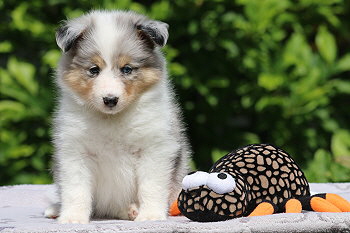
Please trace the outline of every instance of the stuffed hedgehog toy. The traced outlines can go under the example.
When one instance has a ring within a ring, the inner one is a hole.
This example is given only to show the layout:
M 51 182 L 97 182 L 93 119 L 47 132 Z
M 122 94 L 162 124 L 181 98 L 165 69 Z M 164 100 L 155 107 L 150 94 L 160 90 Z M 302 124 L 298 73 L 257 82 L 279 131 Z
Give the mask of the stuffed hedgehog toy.
M 247 146 L 232 152 L 223 157 L 215 163 L 208 173 L 199 171 L 188 174 L 183 180 L 183 189 L 178 198 L 177 206 L 183 215 L 192 220 L 201 222 L 216 221 L 221 221 L 243 216 L 254 216 L 272 214 L 278 212 L 295 213 L 299 213 L 303 210 L 310 210 L 322 212 L 350 212 L 350 202 L 335 194 L 319 194 L 310 196 L 309 185 L 301 169 L 286 152 L 272 145 L 264 144 L 256 144 Z

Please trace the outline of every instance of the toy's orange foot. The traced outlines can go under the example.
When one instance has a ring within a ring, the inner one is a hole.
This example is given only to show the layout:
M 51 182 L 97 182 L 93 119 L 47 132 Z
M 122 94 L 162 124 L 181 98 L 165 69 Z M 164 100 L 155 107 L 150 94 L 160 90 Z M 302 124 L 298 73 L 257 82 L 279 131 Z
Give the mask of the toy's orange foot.
M 290 199 L 286 202 L 285 207 L 285 213 L 301 213 L 302 209 L 302 205 L 300 201 L 296 199 L 292 198 L 293 199 Z
M 265 201 L 265 202 L 260 203 L 253 211 L 249 216 L 249 217 L 254 216 L 258 216 L 269 215 L 275 213 L 277 211 L 277 207 L 273 203 Z
M 325 200 L 329 202 L 338 208 L 343 212 L 350 212 L 350 202 L 340 196 L 336 194 L 327 193 L 326 195 L 325 193 Z
M 177 216 L 181 214 L 181 213 L 178 207 L 178 200 L 175 200 L 172 204 L 169 209 L 169 215 L 172 216 Z
M 307 210 L 311 210 L 321 212 L 350 212 L 350 205 L 349 201 L 348 201 L 336 194 L 325 193 L 323 194 L 317 194 L 313 196 L 309 197 L 302 198 L 301 200 L 303 204 L 303 209 Z
M 310 202 L 311 209 L 318 212 L 341 212 L 341 210 L 337 207 L 328 201 L 320 197 L 314 196 L 316 197 L 311 197 Z

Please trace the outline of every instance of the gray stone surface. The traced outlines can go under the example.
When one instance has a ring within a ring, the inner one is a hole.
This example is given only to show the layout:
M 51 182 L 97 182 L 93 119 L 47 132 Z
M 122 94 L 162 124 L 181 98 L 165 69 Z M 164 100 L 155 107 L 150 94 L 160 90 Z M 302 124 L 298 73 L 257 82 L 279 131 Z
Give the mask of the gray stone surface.
M 339 232 L 350 233 L 350 213 L 324 213 L 308 212 L 297 214 L 276 214 L 267 216 L 255 217 L 247 217 L 239 218 L 223 222 L 201 223 L 191 221 L 184 217 L 171 217 L 166 221 L 159 221 L 137 222 L 109 219 L 97 220 L 92 220 L 90 224 L 58 224 L 56 220 L 46 219 L 43 215 L 44 210 L 55 198 L 54 185 L 20 185 L 16 186 L 6 186 L 0 187 L 0 233 L 11 232 L 79 232 L 83 233 L 92 232 L 242 232 L 246 233 L 255 232 Z M 333 184 L 311 184 L 311 190 L 316 193 L 325 192 L 337 193 L 350 201 L 350 183 L 335 183 Z

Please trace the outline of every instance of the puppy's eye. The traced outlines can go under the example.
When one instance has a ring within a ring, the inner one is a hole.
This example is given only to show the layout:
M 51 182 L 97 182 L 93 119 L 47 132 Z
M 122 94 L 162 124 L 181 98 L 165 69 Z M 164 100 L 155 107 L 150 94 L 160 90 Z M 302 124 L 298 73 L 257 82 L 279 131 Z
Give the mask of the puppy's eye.
M 123 66 L 125 67 L 120 68 L 120 70 L 123 74 L 127 74 L 126 75 L 131 73 L 133 70 L 133 68 L 131 66 L 127 65 Z
M 97 76 L 100 72 L 100 68 L 99 67 L 95 65 L 95 66 L 90 67 L 88 71 L 88 74 L 91 76 Z

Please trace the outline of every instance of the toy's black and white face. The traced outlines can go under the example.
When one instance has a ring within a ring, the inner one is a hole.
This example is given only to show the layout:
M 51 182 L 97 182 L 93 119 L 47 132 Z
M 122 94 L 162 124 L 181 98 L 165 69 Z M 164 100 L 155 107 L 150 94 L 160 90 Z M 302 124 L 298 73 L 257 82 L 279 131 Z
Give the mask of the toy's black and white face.
M 237 179 L 228 173 L 222 172 L 213 172 L 209 173 L 200 171 L 191 173 L 184 177 L 182 184 L 183 188 L 178 199 L 178 205 L 181 212 L 191 220 L 203 222 L 212 221 L 221 221 L 241 216 L 245 211 L 245 207 L 247 203 L 246 193 L 246 189 L 245 185 L 241 179 Z

